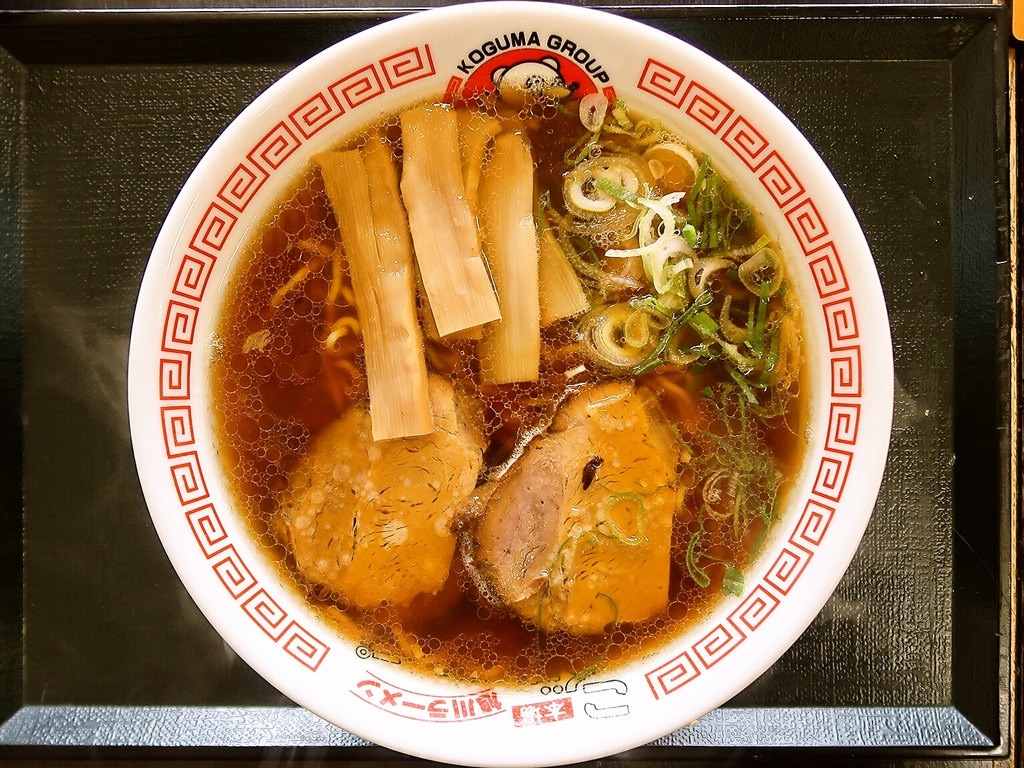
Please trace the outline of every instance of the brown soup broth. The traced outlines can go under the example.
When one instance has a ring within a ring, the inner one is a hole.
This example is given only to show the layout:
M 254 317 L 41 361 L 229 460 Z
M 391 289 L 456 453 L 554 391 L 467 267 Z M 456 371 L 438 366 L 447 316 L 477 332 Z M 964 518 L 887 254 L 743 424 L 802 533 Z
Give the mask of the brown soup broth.
M 357 318 L 333 214 L 318 172 L 311 170 L 276 204 L 246 248 L 228 290 L 225 312 L 219 324 L 211 375 L 220 455 L 236 501 L 261 548 L 295 589 L 342 633 L 381 657 L 454 678 L 518 685 L 558 681 L 591 673 L 595 668 L 636 658 L 675 636 L 718 603 L 726 570 L 721 561 L 748 564 L 765 524 L 755 520 L 738 545 L 727 521 L 679 515 L 675 524 L 668 607 L 662 614 L 640 624 L 611 626 L 606 635 L 587 637 L 541 632 L 484 600 L 456 554 L 448 581 L 438 595 L 422 595 L 402 610 L 385 605 L 371 612 L 347 607 L 343 598 L 303 579 L 288 549 L 286 527 L 277 510 L 289 476 L 320 431 L 367 397 L 360 335 L 355 329 L 324 345 L 340 318 Z M 611 377 L 587 367 L 573 319 L 543 328 L 539 381 L 499 386 L 482 384 L 473 342 L 425 340 L 427 369 L 449 377 L 483 405 L 487 467 L 506 460 L 524 431 L 543 423 L 568 386 L 603 381 Z M 688 370 L 666 366 L 640 377 L 637 383 L 658 395 L 681 440 L 697 458 L 721 451 L 738 420 L 752 417 L 736 398 L 717 401 L 701 394 L 725 377 L 714 363 Z M 578 119 L 548 106 L 522 121 L 534 153 L 538 189 L 550 191 L 553 206 L 560 206 L 564 155 L 580 134 Z M 781 480 L 772 490 L 779 502 L 801 462 L 804 399 L 797 383 L 779 414 L 764 421 L 756 431 Z M 696 530 L 701 530 L 705 586 L 696 583 L 686 553 Z M 400 155 L 396 117 L 372 127 L 384 130 Z M 694 486 L 702 480 L 691 474 L 704 464 L 697 459 L 680 467 L 681 476 Z M 755 242 L 760 231 L 738 232 L 743 242 Z

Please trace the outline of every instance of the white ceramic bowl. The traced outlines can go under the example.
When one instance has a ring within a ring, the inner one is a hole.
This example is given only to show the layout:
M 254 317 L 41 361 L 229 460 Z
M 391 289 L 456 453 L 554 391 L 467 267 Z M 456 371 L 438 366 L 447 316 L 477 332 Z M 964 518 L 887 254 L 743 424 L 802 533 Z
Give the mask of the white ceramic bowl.
M 826 602 L 855 552 L 871 512 L 885 463 L 891 423 L 893 384 L 891 345 L 886 310 L 870 252 L 848 202 L 821 159 L 793 125 L 763 95 L 721 63 L 660 31 L 609 14 L 562 5 L 494 2 L 444 8 L 388 22 L 335 45 L 285 75 L 242 112 L 210 149 L 181 191 L 159 235 L 142 284 L 131 339 L 129 377 L 131 435 L 142 485 L 159 536 L 185 586 L 218 632 L 258 673 L 296 702 L 357 735 L 397 750 L 451 763 L 522 766 L 573 762 L 618 753 L 674 730 L 722 704 L 768 668 L 793 642 Z M 653 655 L 574 687 L 505 691 L 425 677 L 371 657 L 331 631 L 281 580 L 245 532 L 215 454 L 209 402 L 209 341 L 239 249 L 269 206 L 307 165 L 310 155 L 341 140 L 374 117 L 410 102 L 476 83 L 510 59 L 544 59 L 557 59 L 566 79 L 613 91 L 641 113 L 659 115 L 669 127 L 687 137 L 735 182 L 788 255 L 788 271 L 803 304 L 811 406 L 805 465 L 741 597 L 725 598 L 711 616 Z

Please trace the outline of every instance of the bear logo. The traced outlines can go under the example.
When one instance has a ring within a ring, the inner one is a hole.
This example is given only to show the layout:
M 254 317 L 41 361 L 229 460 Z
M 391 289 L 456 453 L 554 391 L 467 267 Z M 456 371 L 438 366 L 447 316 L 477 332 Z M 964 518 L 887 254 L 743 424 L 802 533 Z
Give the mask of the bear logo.
M 538 60 L 521 61 L 506 67 L 497 67 L 492 72 L 491 79 L 502 100 L 511 104 L 521 106 L 528 101 L 547 98 L 562 99 L 574 92 L 578 84 L 567 84 L 561 73 L 559 62 L 555 57 L 545 56 Z

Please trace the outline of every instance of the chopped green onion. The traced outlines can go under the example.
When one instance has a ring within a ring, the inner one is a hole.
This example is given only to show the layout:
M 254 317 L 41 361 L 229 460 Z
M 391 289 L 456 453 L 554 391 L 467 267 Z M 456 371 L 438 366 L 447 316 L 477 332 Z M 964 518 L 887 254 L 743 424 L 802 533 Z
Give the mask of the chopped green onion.
M 751 547 L 750 556 L 753 559 L 758 557 L 765 542 L 770 529 L 769 527 L 774 518 L 774 507 L 770 511 L 770 519 L 766 519 L 762 512 L 762 519 L 765 519 L 766 524 L 758 533 Z
M 600 190 L 620 201 L 634 207 L 640 207 L 640 197 L 635 193 L 624 188 L 607 178 L 603 177 L 596 177 L 594 181 L 595 186 Z
M 694 452 L 690 446 L 686 442 L 683 438 L 681 433 L 676 425 L 670 422 L 670 426 L 677 441 L 680 445 L 687 453 L 692 455 Z
M 708 338 L 713 338 L 719 329 L 718 323 L 709 315 L 705 312 L 699 312 L 689 320 L 689 325 L 703 337 Z
M 574 167 L 580 163 L 588 157 L 592 148 L 598 141 L 601 131 L 597 131 L 584 133 L 578 141 L 571 147 L 566 152 L 563 159 L 567 166 Z
M 731 566 L 727 566 L 724 574 L 722 586 L 722 593 L 729 594 L 738 597 L 742 595 L 744 584 L 744 578 L 742 572 Z
M 778 361 L 781 334 L 778 331 L 771 336 L 770 348 L 764 362 L 760 383 L 765 386 L 769 383 L 770 375 L 773 372 Z
M 750 332 L 746 343 L 756 357 L 761 357 L 763 350 L 763 343 L 767 320 L 768 292 L 769 286 L 767 281 L 760 283 L 759 293 L 759 297 L 755 322 L 753 328 Z
M 647 358 L 636 366 L 633 371 L 635 375 L 641 375 L 651 370 L 664 362 L 662 356 L 670 340 L 681 327 L 691 321 L 694 315 L 700 313 L 703 308 L 712 302 L 713 297 L 708 291 L 699 295 L 687 309 L 675 316 L 670 324 L 665 330 L 658 345 Z
M 628 303 L 632 308 L 639 308 L 648 307 L 668 317 L 673 316 L 673 311 L 665 306 L 654 295 L 647 295 L 647 296 L 631 298 Z
M 689 197 L 687 203 L 688 215 L 691 220 L 695 219 L 697 212 L 696 208 L 699 190 L 701 190 L 704 180 L 710 169 L 708 156 L 704 154 L 699 170 L 692 188 L 692 193 Z
M 610 534 L 600 531 L 595 527 L 591 532 L 608 537 L 627 545 L 634 546 L 645 540 L 643 521 L 645 506 L 640 493 L 636 492 L 620 492 L 614 491 L 605 484 L 598 482 L 597 485 L 609 494 L 608 509 L 610 513 L 615 504 L 625 501 L 634 501 L 639 507 L 637 518 L 638 533 L 636 537 L 627 537 L 609 515 L 597 525 L 606 524 L 612 530 Z
M 727 364 L 726 370 L 730 376 L 736 383 L 748 401 L 754 404 L 758 404 L 758 400 L 746 378 L 733 366 Z
M 710 577 L 705 570 L 698 564 L 702 554 L 697 552 L 697 547 L 700 537 L 699 531 L 692 536 L 687 548 L 685 562 L 690 576 L 698 586 L 705 588 L 709 586 L 711 581 Z
M 613 104 L 612 114 L 616 121 L 619 127 L 626 131 L 634 131 L 634 123 L 629 119 L 626 104 L 621 98 L 616 98 Z
M 699 236 L 699 242 L 705 250 L 712 251 L 729 247 L 734 233 L 752 220 L 752 215 L 745 203 L 734 196 L 722 177 L 711 168 L 708 156 L 704 155 L 687 202 L 688 217 Z

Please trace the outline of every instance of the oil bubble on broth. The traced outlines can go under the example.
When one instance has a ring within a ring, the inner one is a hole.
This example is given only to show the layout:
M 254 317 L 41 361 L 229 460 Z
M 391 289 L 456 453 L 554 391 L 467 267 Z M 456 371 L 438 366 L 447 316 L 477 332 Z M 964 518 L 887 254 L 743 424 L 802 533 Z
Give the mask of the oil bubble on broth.
M 303 598 L 352 642 L 426 673 L 513 686 L 576 679 L 630 661 L 670 640 L 714 607 L 723 594 L 742 594 L 743 577 L 767 536 L 802 457 L 801 318 L 782 253 L 732 186 L 696 148 L 657 121 L 595 94 L 510 107 L 488 97 L 410 105 L 313 159 L 299 182 L 275 205 L 248 244 L 230 286 L 212 373 L 219 447 L 234 496 L 257 542 Z

